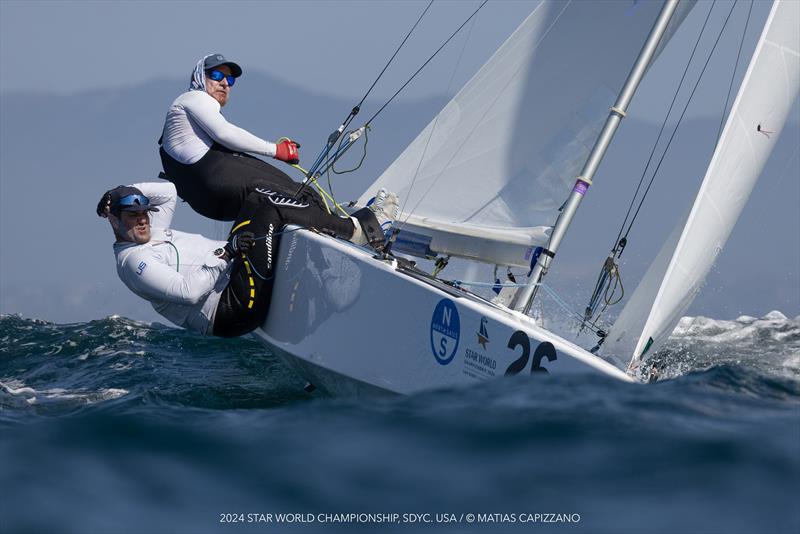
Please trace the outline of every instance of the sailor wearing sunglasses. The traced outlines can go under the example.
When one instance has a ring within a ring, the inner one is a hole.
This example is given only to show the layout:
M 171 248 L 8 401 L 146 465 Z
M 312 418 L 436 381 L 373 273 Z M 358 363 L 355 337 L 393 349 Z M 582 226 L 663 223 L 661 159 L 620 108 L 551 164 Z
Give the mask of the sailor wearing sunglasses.
M 158 313 L 176 325 L 207 335 L 226 337 L 240 336 L 263 324 L 268 312 L 277 254 L 284 225 L 293 224 L 315 229 L 362 245 L 370 244 L 379 250 L 385 242 L 382 226 L 390 225 L 397 214 L 398 204 L 396 195 L 381 192 L 372 207 L 360 210 L 351 217 L 345 218 L 330 214 L 321 215 L 308 204 L 269 190 L 259 189 L 248 196 L 227 241 L 212 240 L 200 235 L 170 229 L 177 202 L 175 185 L 161 182 L 119 186 L 106 192 L 97 204 L 97 215 L 108 218 L 116 238 L 114 245 L 118 276 L 131 291 L 149 302 Z
M 270 157 L 289 163 L 299 163 L 298 145 L 289 139 L 274 143 L 260 138 L 228 122 L 221 113 L 221 108 L 227 104 L 236 81 L 242 74 L 242 67 L 219 54 L 210 54 L 198 61 L 191 76 L 189 90 L 178 97 L 169 108 L 160 141 L 160 156 L 167 179 L 175 184 L 179 196 L 191 205 L 195 211 L 211 219 L 231 221 L 235 219 L 246 197 L 257 187 L 291 195 L 300 187 L 288 175 L 251 154 Z

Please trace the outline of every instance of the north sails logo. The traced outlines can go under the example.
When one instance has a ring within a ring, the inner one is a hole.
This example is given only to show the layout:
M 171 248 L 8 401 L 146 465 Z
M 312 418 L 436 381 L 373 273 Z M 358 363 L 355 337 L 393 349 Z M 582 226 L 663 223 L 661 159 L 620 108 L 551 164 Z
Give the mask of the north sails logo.
M 458 310 L 454 302 L 444 297 L 437 305 L 432 316 L 430 334 L 431 348 L 436 361 L 441 365 L 448 365 L 454 358 L 458 348 L 460 335 L 460 320 Z
M 270 224 L 266 238 L 267 252 L 267 269 L 270 270 L 272 269 L 273 237 L 274 228 L 273 224 Z

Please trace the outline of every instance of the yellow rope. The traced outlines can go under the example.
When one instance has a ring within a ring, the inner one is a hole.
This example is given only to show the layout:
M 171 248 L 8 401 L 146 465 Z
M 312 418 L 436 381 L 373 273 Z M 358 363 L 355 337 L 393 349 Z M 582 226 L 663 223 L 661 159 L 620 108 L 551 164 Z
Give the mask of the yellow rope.
M 346 218 L 349 214 L 335 200 L 318 182 L 315 178 L 311 178 L 311 182 L 317 189 L 322 197 L 326 209 L 329 214 L 333 213 L 328 203 L 328 199 L 333 204 L 334 208 L 339 210 Z M 297 169 L 304 174 L 305 177 L 309 172 L 297 164 L 292 164 L 291 166 Z

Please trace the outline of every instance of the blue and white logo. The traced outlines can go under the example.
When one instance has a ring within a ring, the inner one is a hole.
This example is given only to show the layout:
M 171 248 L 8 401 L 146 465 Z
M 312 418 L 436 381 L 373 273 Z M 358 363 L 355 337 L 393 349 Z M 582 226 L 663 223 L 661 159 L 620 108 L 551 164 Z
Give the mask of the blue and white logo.
M 460 323 L 458 311 L 454 303 L 449 299 L 444 298 L 438 303 L 433 313 L 431 324 L 431 330 L 430 334 L 432 351 L 438 363 L 442 365 L 446 365 L 450 363 L 454 357 L 457 351 L 460 334 Z

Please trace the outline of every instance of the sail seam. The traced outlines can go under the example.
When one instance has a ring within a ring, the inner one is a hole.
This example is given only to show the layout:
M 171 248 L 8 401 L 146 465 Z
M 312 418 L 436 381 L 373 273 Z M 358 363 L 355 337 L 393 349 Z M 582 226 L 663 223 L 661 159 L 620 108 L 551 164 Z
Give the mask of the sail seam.
M 516 79 L 522 69 L 523 65 L 519 65 L 502 90 L 497 92 L 495 98 L 478 121 L 475 128 L 470 132 L 467 135 L 442 168 L 442 169 L 431 182 L 426 191 L 420 197 L 403 222 L 408 219 L 408 215 L 413 214 L 435 185 L 441 177 L 442 173 L 447 169 L 450 164 L 461 151 L 468 140 L 470 140 L 479 125 L 482 124 L 489 112 L 491 111 L 512 82 Z M 564 5 L 564 6 L 544 33 L 533 48 L 535 51 L 548 36 L 566 10 L 572 4 L 571 0 Z M 474 211 L 477 213 L 486 207 L 486 206 L 498 196 L 496 195 L 481 207 Z M 543 1 L 529 17 L 533 17 L 544 3 Z M 475 77 L 482 75 L 482 69 L 477 72 Z M 437 118 L 441 115 L 441 111 L 437 116 Z M 423 162 L 421 157 L 420 164 Z

